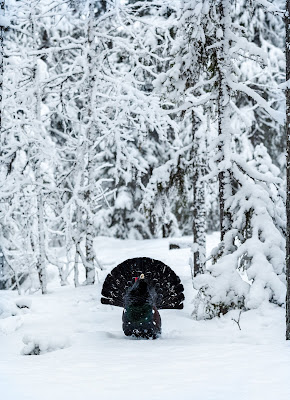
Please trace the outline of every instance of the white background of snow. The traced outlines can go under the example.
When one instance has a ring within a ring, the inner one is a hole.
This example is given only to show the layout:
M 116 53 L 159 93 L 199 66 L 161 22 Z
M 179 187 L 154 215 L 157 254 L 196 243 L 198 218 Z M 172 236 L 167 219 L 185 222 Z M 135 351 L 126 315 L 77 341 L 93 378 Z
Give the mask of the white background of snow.
M 13 320 L 8 330 L 0 329 L 0 379 L 1 399 L 10 400 L 84 400 L 136 399 L 157 400 L 170 399 L 190 400 L 194 399 L 205 400 L 270 400 L 274 399 L 285 400 L 290 398 L 290 344 L 285 341 L 284 309 L 266 305 L 257 310 L 244 313 L 241 318 L 241 332 L 231 318 L 237 318 L 238 312 L 234 311 L 227 316 L 209 321 L 195 321 L 190 318 L 193 297 L 188 264 L 189 249 L 168 251 L 169 239 L 141 241 L 123 241 L 100 237 L 96 241 L 96 253 L 108 269 L 99 276 L 102 282 L 109 270 L 119 262 L 135 256 L 148 256 L 159 259 L 171 266 L 180 276 L 185 287 L 185 310 L 161 310 L 163 329 L 162 337 L 156 341 L 134 340 L 124 337 L 121 326 L 121 309 L 99 304 L 101 285 L 75 289 L 71 287 L 59 288 L 55 280 L 48 285 L 48 296 L 32 295 L 31 309 L 19 310 L 18 315 L 4 318 L 0 322 Z M 24 346 L 22 339 L 26 335 L 31 335 L 35 338 L 52 337 L 56 342 L 66 337 L 71 347 L 35 356 L 24 356 L 20 354 Z M 0 291 L 0 297 L 13 302 L 17 297 L 16 293 Z M 217 234 L 209 236 L 208 248 L 212 248 L 217 243 Z

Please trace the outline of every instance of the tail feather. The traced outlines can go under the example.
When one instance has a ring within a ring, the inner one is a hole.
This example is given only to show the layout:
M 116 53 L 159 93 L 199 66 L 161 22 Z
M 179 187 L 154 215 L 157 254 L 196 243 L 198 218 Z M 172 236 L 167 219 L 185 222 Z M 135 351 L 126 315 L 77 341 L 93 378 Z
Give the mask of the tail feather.
M 102 296 L 101 300 L 102 304 L 110 304 L 115 306 L 124 307 L 124 297 L 127 290 L 134 282 L 134 278 L 144 274 L 148 283 L 155 289 L 157 296 L 157 300 L 156 305 L 157 309 L 182 309 L 184 297 L 183 292 L 184 289 L 179 278 L 172 269 L 160 261 L 145 257 L 141 258 L 135 258 L 127 260 L 115 267 L 107 276 L 104 282 L 102 290 Z

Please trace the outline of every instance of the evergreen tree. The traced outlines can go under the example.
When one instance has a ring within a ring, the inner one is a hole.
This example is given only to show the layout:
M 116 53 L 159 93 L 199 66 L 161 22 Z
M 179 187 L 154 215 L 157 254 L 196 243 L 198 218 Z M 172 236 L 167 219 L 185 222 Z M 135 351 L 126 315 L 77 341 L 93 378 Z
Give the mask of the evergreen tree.
M 245 82 L 240 81 L 235 59 L 240 57 L 241 52 L 264 62 L 266 55 L 262 50 L 239 35 L 243 34 L 243 30 L 237 24 L 232 22 L 231 10 L 234 5 L 231 1 L 222 1 L 211 3 L 209 14 L 212 24 L 206 25 L 212 27 L 211 38 L 217 38 L 210 47 L 209 57 L 213 83 L 212 92 L 215 93 L 216 103 L 218 141 L 216 158 L 216 166 L 211 172 L 210 176 L 218 175 L 219 191 L 221 243 L 213 255 L 214 264 L 209 269 L 209 274 L 196 279 L 196 286 L 199 290 L 198 305 L 200 299 L 204 299 L 205 308 L 201 310 L 197 304 L 196 314 L 212 316 L 221 314 L 232 308 L 254 307 L 253 303 L 247 301 L 249 290 L 248 284 L 243 280 L 238 272 L 239 266 L 239 258 L 249 253 L 250 262 L 255 264 L 255 260 L 249 248 L 249 237 L 245 240 L 245 229 L 254 242 L 256 225 L 262 213 L 269 213 L 268 224 L 276 225 L 277 239 L 277 253 L 283 248 L 282 229 L 279 228 L 279 219 L 273 211 L 271 204 L 274 195 L 265 195 L 265 205 L 260 208 L 249 209 L 247 205 L 251 186 L 251 192 L 256 188 L 257 193 L 261 192 L 260 178 L 262 182 L 268 182 L 268 178 L 261 175 L 246 163 L 244 157 L 237 154 L 235 137 L 233 133 L 234 125 L 238 108 L 236 104 L 237 93 L 245 94 L 253 99 L 259 107 L 263 107 L 271 117 L 281 123 L 281 114 L 270 108 L 269 104 Z M 261 295 L 280 304 L 283 291 L 283 283 L 278 278 L 277 286 L 273 289 L 275 279 L 269 279 L 268 285 L 272 287 L 274 294 Z M 276 267 L 275 258 L 268 254 L 270 262 L 269 268 L 275 276 L 283 273 L 283 266 Z M 255 278 L 258 282 L 261 277 L 261 270 Z M 278 182 L 274 176 L 272 183 Z M 239 113 L 239 117 L 243 119 L 243 114 Z M 254 202 L 259 202 L 257 197 Z M 240 208 L 235 208 L 238 203 Z M 250 279 L 254 279 L 253 273 Z

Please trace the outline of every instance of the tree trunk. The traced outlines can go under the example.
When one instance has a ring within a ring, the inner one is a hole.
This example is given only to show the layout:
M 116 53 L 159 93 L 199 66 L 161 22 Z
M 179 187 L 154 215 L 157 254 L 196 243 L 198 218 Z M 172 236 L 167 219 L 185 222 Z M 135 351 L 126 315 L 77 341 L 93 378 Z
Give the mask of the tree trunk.
M 286 123 L 287 145 L 287 198 L 286 202 L 287 222 L 286 249 L 286 271 L 287 285 L 286 308 L 286 340 L 290 340 L 290 90 L 289 86 L 290 76 L 290 14 L 290 0 L 286 0 L 286 12 L 285 16 L 286 36 L 286 80 L 287 84 L 286 95 Z
M 0 131 L 1 133 L 2 125 L 2 108 L 3 88 L 3 84 L 4 66 L 4 42 L 3 44 L 4 38 L 4 27 L 0 25 Z M 4 17 L 5 9 L 5 2 L 6 1 L 2 0 L 0 2 L 0 15 Z
M 40 168 L 39 149 L 34 144 L 34 152 L 33 156 L 37 158 L 34 162 L 35 170 L 35 177 L 36 183 L 35 188 L 37 195 L 36 194 L 37 210 L 37 226 L 38 250 L 36 266 L 39 278 L 42 294 L 47 294 L 47 288 L 46 266 L 45 245 L 45 238 L 44 217 L 43 200 L 41 183 L 42 179 Z M 39 135 L 41 133 L 42 126 L 41 121 L 41 95 L 40 88 L 39 69 L 36 55 L 33 58 L 33 83 L 35 86 L 35 125 Z M 31 20 L 33 43 L 33 49 L 36 50 L 37 48 L 36 25 L 35 18 L 35 11 L 32 6 L 31 13 Z
M 220 217 L 220 240 L 223 241 L 226 233 L 231 227 L 231 218 L 228 212 L 227 212 L 225 204 L 227 197 L 231 195 L 231 182 L 230 173 L 227 160 L 231 153 L 231 141 L 230 122 L 230 89 L 228 86 L 226 77 L 230 74 L 229 36 L 229 26 L 230 16 L 226 1 L 221 0 L 219 6 L 219 14 L 221 23 L 220 28 L 222 32 L 222 36 L 219 49 L 217 51 L 218 85 L 219 85 L 218 94 L 218 134 L 219 138 L 218 153 L 218 164 L 223 163 L 222 167 L 219 167 L 218 179 L 219 183 L 219 195 Z
M 94 235 L 94 230 L 92 218 L 92 193 L 94 186 L 93 170 L 94 168 L 93 162 L 94 154 L 92 153 L 92 149 L 95 137 L 95 129 L 93 113 L 95 107 L 94 97 L 95 75 L 95 64 L 96 60 L 95 47 L 95 26 L 94 3 L 92 0 L 89 4 L 88 38 L 88 46 L 87 59 L 89 75 L 88 78 L 88 111 L 87 142 L 87 167 L 88 189 L 85 196 L 88 207 L 86 233 L 86 263 L 85 267 L 86 271 L 86 284 L 95 284 L 95 273 L 93 241 Z
M 192 113 L 192 136 L 194 144 L 194 155 L 193 159 L 194 165 L 193 188 L 193 243 L 199 247 L 194 246 L 193 255 L 193 275 L 194 277 L 204 272 L 204 267 L 206 255 L 206 241 L 205 222 L 206 218 L 205 201 L 205 184 L 202 179 L 205 175 L 206 164 L 205 155 L 203 154 L 204 148 L 202 144 L 203 139 L 197 131 L 198 127 L 198 121 L 197 123 L 193 110 Z
M 36 265 L 39 277 L 42 293 L 43 294 L 47 294 L 47 279 L 46 275 L 45 254 L 45 246 L 44 225 L 43 202 L 42 195 L 38 193 L 37 198 L 37 208 L 38 230 L 38 254 L 37 263 Z
M 79 254 L 77 250 L 77 248 L 76 248 L 74 264 L 74 283 L 75 287 L 79 287 L 79 271 L 78 267 L 79 261 Z
M 4 45 L 3 41 L 4 37 L 4 27 L 0 25 L 0 135 L 1 137 L 2 123 L 2 107 L 3 89 L 3 85 L 4 65 Z M 2 272 L 4 275 L 4 255 L 0 247 L 0 279 Z M 6 1 L 2 0 L 0 2 L 0 15 L 4 16 L 5 8 L 5 2 Z M 0 283 L 0 289 L 2 289 L 1 284 L 1 280 Z M 5 283 L 4 279 L 3 282 Z
M 80 285 L 79 282 L 79 249 L 81 241 L 81 233 L 80 235 L 81 227 L 81 210 L 79 206 L 77 204 L 76 215 L 76 227 L 75 232 L 76 232 L 73 238 L 75 247 L 75 251 L 74 270 L 74 284 L 76 288 Z

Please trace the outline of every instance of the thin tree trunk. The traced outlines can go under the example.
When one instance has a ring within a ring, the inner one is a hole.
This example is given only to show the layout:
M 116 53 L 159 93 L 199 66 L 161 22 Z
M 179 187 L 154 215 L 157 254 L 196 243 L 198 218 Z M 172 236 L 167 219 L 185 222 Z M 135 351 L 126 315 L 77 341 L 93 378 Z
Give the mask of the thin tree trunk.
M 4 27 L 0 25 L 0 131 L 1 133 L 2 125 L 2 108 L 3 90 L 3 85 L 4 65 Z M 5 0 L 0 0 L 0 15 L 4 16 L 5 10 Z
M 79 261 L 79 254 L 77 250 L 77 246 L 79 246 L 79 243 L 76 247 L 75 257 L 74 264 L 74 283 L 75 287 L 79 287 L 79 271 L 78 267 Z
M 37 224 L 38 250 L 36 266 L 38 272 L 41 289 L 43 295 L 47 293 L 46 259 L 45 254 L 45 240 L 44 215 L 42 189 L 40 184 L 42 179 L 40 171 L 40 161 L 38 158 L 35 163 L 35 170 L 36 190 L 37 194 L 36 198 L 37 204 Z M 42 128 L 41 125 L 41 97 L 39 75 L 39 70 L 36 56 L 34 56 L 33 63 L 33 76 L 35 88 L 35 96 L 36 100 L 35 107 L 35 112 L 36 126 L 40 134 Z M 37 48 L 36 29 L 35 14 L 35 10 L 33 8 L 31 11 L 31 20 L 33 43 L 33 47 L 35 51 Z M 39 152 L 37 146 L 34 150 L 35 153 Z
M 38 230 L 38 254 L 37 263 L 36 265 L 39 277 L 42 293 L 43 294 L 47 294 L 47 278 L 46 274 L 45 255 L 45 244 L 44 223 L 43 202 L 42 195 L 38 193 L 37 198 L 37 208 Z
M 3 85 L 4 65 L 4 42 L 3 44 L 4 36 L 4 27 L 0 25 L 0 136 L 1 138 L 2 122 L 2 109 L 3 89 Z M 5 10 L 5 2 L 6 1 L 2 0 L 0 2 L 0 15 L 4 16 Z M 4 254 L 0 247 L 0 254 L 2 251 L 3 257 L 2 256 L 1 258 L 2 264 L 1 262 L 0 269 L 4 269 Z M 1 142 L 0 145 L 1 147 Z
M 290 0 L 286 0 L 286 13 L 285 17 L 286 35 L 286 80 L 287 84 L 286 95 L 286 123 L 287 145 L 287 198 L 286 202 L 287 222 L 286 249 L 286 269 L 287 285 L 286 308 L 286 340 L 290 340 L 290 90 L 289 86 L 290 76 L 290 14 Z
M 206 218 L 205 203 L 205 184 L 202 179 L 205 175 L 205 161 L 203 152 L 205 147 L 201 145 L 202 139 L 197 133 L 198 123 L 192 110 L 192 134 L 194 145 L 194 158 L 193 156 L 194 164 L 193 189 L 193 243 L 197 245 L 197 249 L 194 245 L 193 258 L 193 273 L 194 277 L 204 272 L 204 267 L 206 255 L 206 241 L 205 222 Z
M 76 217 L 76 227 L 75 232 L 76 232 L 73 238 L 74 243 L 75 247 L 75 251 L 74 268 L 74 284 L 76 288 L 80 285 L 79 282 L 79 251 L 78 251 L 81 241 L 81 236 L 80 232 L 81 228 L 81 210 L 79 206 L 77 204 Z
M 94 284 L 95 280 L 94 249 L 93 250 L 94 228 L 92 218 L 92 201 L 94 184 L 93 171 L 93 156 L 92 151 L 95 135 L 95 127 L 93 119 L 93 111 L 95 107 L 94 97 L 95 75 L 95 64 L 96 60 L 95 49 L 95 26 L 94 3 L 92 0 L 89 4 L 88 42 L 88 47 L 87 60 L 89 73 L 88 82 L 88 116 L 87 139 L 87 166 L 88 188 L 85 197 L 87 201 L 89 212 L 87 212 L 86 241 L 86 284 Z
M 221 45 L 217 52 L 218 74 L 219 75 L 218 82 L 219 87 L 218 94 L 218 131 L 219 139 L 218 152 L 218 163 L 225 162 L 231 151 L 230 115 L 230 90 L 228 86 L 226 78 L 227 74 L 230 74 L 229 61 L 229 40 L 228 36 L 229 32 L 229 19 L 230 19 L 227 1 L 221 0 L 219 6 L 219 13 L 221 22 L 222 38 Z M 220 225 L 220 238 L 222 242 L 226 233 L 231 227 L 231 219 L 229 214 L 227 213 L 225 204 L 227 197 L 231 195 L 231 184 L 230 171 L 223 166 L 218 174 L 219 188 Z

